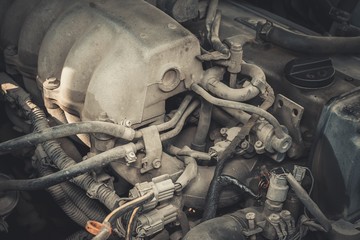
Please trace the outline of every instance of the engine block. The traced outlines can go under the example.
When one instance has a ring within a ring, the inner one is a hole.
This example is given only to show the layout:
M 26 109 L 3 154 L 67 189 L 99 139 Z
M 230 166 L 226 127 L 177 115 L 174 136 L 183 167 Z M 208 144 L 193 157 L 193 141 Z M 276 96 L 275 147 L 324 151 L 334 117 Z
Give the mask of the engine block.
M 85 1 L 61 1 L 57 0 L 43 1 L 23 1 L 19 0 L 14 3 L 5 17 L 1 43 L 7 47 L 18 46 L 18 54 L 14 56 L 8 55 L 8 62 L 20 62 L 19 70 L 27 75 L 34 75 L 37 71 L 31 71 L 33 67 L 38 67 L 37 83 L 39 88 L 43 88 L 44 96 L 49 108 L 60 108 L 67 112 L 69 122 L 80 120 L 96 120 L 105 114 L 114 122 L 121 123 L 127 120 L 134 124 L 148 123 L 163 119 L 166 99 L 184 90 L 186 85 L 202 76 L 202 64 L 194 58 L 200 54 L 200 46 L 196 37 L 174 20 L 158 9 L 146 2 L 138 0 L 117 1 L 113 0 Z M 11 13 L 27 7 L 34 8 L 25 18 L 17 35 L 21 37 L 18 45 L 15 34 L 9 34 L 14 29 L 7 22 L 13 21 Z M 25 2 L 33 2 L 29 7 Z M 30 31 L 38 33 L 29 35 Z

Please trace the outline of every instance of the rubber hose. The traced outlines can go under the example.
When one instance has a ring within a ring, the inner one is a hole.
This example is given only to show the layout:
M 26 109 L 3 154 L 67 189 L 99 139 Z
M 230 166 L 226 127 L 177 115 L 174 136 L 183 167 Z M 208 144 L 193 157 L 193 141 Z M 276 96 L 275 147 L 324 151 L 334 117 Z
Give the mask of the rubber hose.
M 77 123 L 65 124 L 53 127 L 42 126 L 37 128 L 44 128 L 44 129 L 29 134 L 24 136 L 9 140 L 0 144 L 0 151 L 10 151 L 22 148 L 33 146 L 46 141 L 76 135 L 82 133 L 102 133 L 124 139 L 128 140 L 132 140 L 135 136 L 135 131 L 129 128 L 119 125 L 111 123 L 95 121 L 93 122 L 81 122 Z
M 203 100 L 201 105 L 199 119 L 198 125 L 196 131 L 195 136 L 191 145 L 193 150 L 201 151 L 205 151 L 206 143 L 206 138 L 207 138 L 211 122 L 212 111 L 213 105 L 208 102 L 205 100 Z
M 86 160 L 76 164 L 72 165 L 65 169 L 43 177 L 33 179 L 25 180 L 12 180 L 0 181 L 0 191 L 13 190 L 38 190 L 47 188 L 51 186 L 59 183 L 64 182 L 73 178 L 79 180 L 84 181 L 84 185 L 90 185 L 95 181 L 91 178 L 86 178 L 82 177 L 87 175 L 76 176 L 86 173 L 94 169 L 105 166 L 112 162 L 125 157 L 126 153 L 124 146 L 119 146 L 100 154 L 94 156 Z M 98 189 L 98 194 L 101 197 L 106 197 L 107 192 L 100 192 L 100 194 Z M 111 203 L 112 208 L 117 205 L 117 201 Z M 86 180 L 90 180 L 90 182 L 86 182 Z
M 101 183 L 99 183 L 88 174 L 88 171 L 97 167 L 101 167 L 117 159 L 121 158 L 121 154 L 117 157 L 113 155 L 111 157 L 107 152 L 99 158 L 95 156 L 95 161 L 88 161 L 77 164 L 75 160 L 71 158 L 64 152 L 59 143 L 52 140 L 43 143 L 42 145 L 47 155 L 59 169 L 66 169 L 39 179 L 25 180 L 12 180 L 0 182 L 0 189 L 4 190 L 17 189 L 27 190 L 36 189 L 42 189 L 70 179 L 76 176 L 72 181 L 77 185 L 86 191 L 94 189 L 96 190 L 92 197 L 97 199 L 104 204 L 107 208 L 112 209 L 116 208 L 117 203 L 120 198 L 111 188 Z M 31 124 L 34 128 L 34 131 L 40 131 L 48 129 L 50 127 L 45 114 L 38 106 L 31 101 L 30 96 L 27 92 L 17 85 L 17 83 L 4 73 L 0 73 L 0 81 L 1 89 L 6 96 L 18 104 L 24 111 L 26 115 L 30 120 Z M 119 148 L 120 152 L 124 152 L 124 150 Z M 84 175 L 77 176 L 82 173 Z
M 230 215 L 226 215 L 221 217 L 215 218 L 204 222 L 196 226 L 189 231 L 183 239 L 184 240 L 243 240 L 248 239 L 243 235 L 242 231 L 247 228 L 246 224 L 243 220 L 235 218 L 235 217 Z
M 270 42 L 283 48 L 298 52 L 310 54 L 360 54 L 360 37 L 335 37 L 317 36 L 313 36 L 292 32 L 280 27 L 274 26 L 271 22 L 267 22 L 263 24 L 258 22 L 258 33 L 259 37 L 265 41 Z
M 79 209 L 67 195 L 63 190 L 61 183 L 50 187 L 47 190 L 50 194 L 56 203 L 63 211 L 67 216 L 79 225 L 83 227 L 86 225 L 87 221 L 91 220 Z M 38 170 L 41 176 L 45 176 L 52 173 L 53 172 L 48 169 L 44 167 L 40 167 Z

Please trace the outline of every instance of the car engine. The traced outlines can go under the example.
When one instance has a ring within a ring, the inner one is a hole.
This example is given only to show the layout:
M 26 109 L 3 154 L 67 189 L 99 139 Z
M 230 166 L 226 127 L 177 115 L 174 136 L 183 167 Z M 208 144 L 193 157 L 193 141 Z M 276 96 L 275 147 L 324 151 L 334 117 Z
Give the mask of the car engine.
M 197 0 L 0 0 L 0 84 L 1 88 L 0 143 L 0 239 L 169 239 L 174 240 L 217 239 L 286 240 L 311 239 L 360 240 L 360 95 L 360 3 L 356 1 L 333 1 L 317 0 L 313 3 L 294 0 L 275 1 Z M 320 4 L 330 4 L 330 11 Z

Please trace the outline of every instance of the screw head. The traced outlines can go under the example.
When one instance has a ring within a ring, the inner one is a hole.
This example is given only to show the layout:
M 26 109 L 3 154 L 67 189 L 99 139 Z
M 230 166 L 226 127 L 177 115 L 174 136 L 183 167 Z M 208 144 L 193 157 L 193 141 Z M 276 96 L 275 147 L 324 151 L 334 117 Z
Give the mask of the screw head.
M 248 212 L 250 213 L 247 213 L 245 217 L 246 217 L 247 220 L 254 220 L 256 216 L 257 215 L 253 212 Z

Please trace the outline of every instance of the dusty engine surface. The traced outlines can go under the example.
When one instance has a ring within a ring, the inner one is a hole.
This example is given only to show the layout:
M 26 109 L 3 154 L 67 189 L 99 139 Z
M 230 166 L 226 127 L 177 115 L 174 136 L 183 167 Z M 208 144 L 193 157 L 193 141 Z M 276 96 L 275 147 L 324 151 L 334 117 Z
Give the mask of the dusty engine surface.
M 210 1 L 76 0 L 0 0 L 0 83 L 2 96 L 0 137 L 0 239 L 163 239 L 335 239 L 360 239 L 358 191 L 360 166 L 357 162 L 359 146 L 356 130 L 359 126 L 359 59 L 354 55 L 360 53 L 360 37 L 321 36 L 301 26 L 240 1 Z M 342 133 L 348 141 L 339 141 Z

